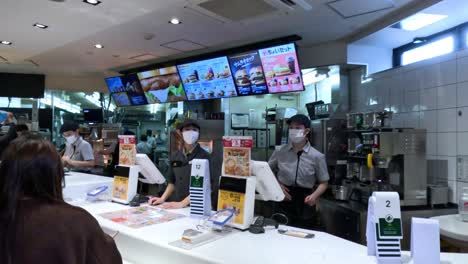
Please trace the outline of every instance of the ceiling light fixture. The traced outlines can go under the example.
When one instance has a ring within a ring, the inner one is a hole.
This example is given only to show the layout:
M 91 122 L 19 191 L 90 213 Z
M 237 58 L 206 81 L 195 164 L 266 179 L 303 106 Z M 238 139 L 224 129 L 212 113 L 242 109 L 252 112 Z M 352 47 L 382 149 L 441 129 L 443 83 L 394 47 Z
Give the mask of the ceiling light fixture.
M 38 23 L 34 23 L 36 24 L 33 24 L 33 26 L 41 29 L 45 29 L 49 27 L 48 26 L 43 24 Z
M 175 18 L 172 18 L 169 22 L 169 23 L 174 25 L 178 25 L 182 23 L 179 19 Z
M 96 47 L 94 48 L 101 49 L 105 47 L 101 44 L 95 44 L 94 46 Z
M 101 4 L 99 3 L 103 3 L 101 1 L 97 0 L 83 0 L 83 2 L 88 4 L 93 5 L 95 6 Z
M 0 42 L 1 44 L 6 45 L 12 45 L 12 42 L 3 40 L 3 41 Z
M 444 19 L 448 17 L 447 15 L 430 14 L 422 13 L 418 13 L 416 14 L 411 16 L 391 26 L 391 27 L 405 30 L 410 31 L 415 31 L 430 25 Z

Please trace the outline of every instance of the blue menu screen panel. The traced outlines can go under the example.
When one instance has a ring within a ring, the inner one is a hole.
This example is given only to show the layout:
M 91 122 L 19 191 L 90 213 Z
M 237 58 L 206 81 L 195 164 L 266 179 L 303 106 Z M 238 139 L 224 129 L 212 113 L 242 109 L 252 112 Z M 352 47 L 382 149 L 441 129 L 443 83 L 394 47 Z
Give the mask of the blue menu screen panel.
M 123 84 L 120 76 L 116 76 L 116 77 L 107 78 L 106 81 L 106 83 L 110 92 L 111 93 L 126 92 L 125 88 Z
M 184 88 L 188 100 L 197 100 L 233 97 L 237 96 L 237 94 L 228 61 L 226 56 L 217 58 L 180 65 L 177 66 Z
M 120 93 L 114 93 L 113 92 L 112 97 L 115 103 L 118 107 L 126 106 L 130 106 L 131 104 L 130 100 L 126 92 L 122 92 Z

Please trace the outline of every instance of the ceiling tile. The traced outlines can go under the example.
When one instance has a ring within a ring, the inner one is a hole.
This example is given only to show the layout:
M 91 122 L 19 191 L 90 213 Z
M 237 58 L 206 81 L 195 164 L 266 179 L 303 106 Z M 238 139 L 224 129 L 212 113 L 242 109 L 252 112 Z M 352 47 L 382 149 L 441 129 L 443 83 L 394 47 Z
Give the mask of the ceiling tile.
M 164 47 L 175 50 L 184 52 L 187 51 L 191 51 L 199 49 L 206 48 L 207 47 L 203 45 L 189 40 L 182 39 L 180 40 L 174 41 L 162 44 L 160 45 L 163 47 Z
M 328 6 L 337 13 L 344 18 L 349 18 L 362 15 L 371 13 L 395 7 L 393 0 L 338 0 L 327 3 Z

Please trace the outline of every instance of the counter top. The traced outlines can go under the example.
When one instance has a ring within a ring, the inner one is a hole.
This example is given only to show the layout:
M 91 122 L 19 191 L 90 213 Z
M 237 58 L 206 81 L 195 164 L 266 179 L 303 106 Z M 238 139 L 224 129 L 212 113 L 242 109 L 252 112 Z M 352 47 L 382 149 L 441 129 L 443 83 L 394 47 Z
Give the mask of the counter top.
M 162 260 L 166 263 L 181 263 L 187 261 L 191 263 L 287 263 L 302 263 L 306 260 L 318 263 L 376 263 L 375 257 L 367 257 L 367 247 L 321 232 L 312 231 L 316 237 L 312 239 L 304 239 L 286 236 L 278 234 L 276 230 L 270 229 L 264 234 L 255 235 L 248 232 L 239 232 L 191 250 L 181 250 L 168 244 L 181 238 L 183 230 L 195 227 L 200 220 L 193 218 L 187 217 L 170 222 L 136 229 L 130 228 L 100 217 L 99 214 L 129 208 L 126 206 L 106 202 L 82 206 L 96 218 L 105 231 L 111 234 L 119 232 L 115 239 L 120 251 L 125 260 L 135 264 L 153 263 L 157 260 Z M 441 254 L 442 260 L 452 263 L 468 263 L 468 254 Z M 188 215 L 188 209 L 180 209 L 171 211 Z M 405 253 L 407 260 L 403 263 L 410 263 L 409 254 Z
M 449 238 L 450 238 L 465 242 L 468 242 L 468 222 L 463 222 L 458 214 L 453 214 L 451 215 L 438 216 L 431 218 L 439 221 L 440 230 L 440 234 Z

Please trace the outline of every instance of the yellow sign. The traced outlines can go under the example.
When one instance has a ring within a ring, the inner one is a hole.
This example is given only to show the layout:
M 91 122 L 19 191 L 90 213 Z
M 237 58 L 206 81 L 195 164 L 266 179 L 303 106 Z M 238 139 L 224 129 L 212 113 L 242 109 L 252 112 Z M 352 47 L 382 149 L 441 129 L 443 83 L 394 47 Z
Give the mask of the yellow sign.
M 244 223 L 244 206 L 245 194 L 241 193 L 228 191 L 224 190 L 219 190 L 219 193 L 218 210 L 229 209 L 231 209 L 235 211 L 234 222 L 238 224 L 243 225 Z
M 130 180 L 126 177 L 116 176 L 115 175 L 114 180 L 113 197 L 118 199 L 127 200 L 128 190 L 128 180 Z

